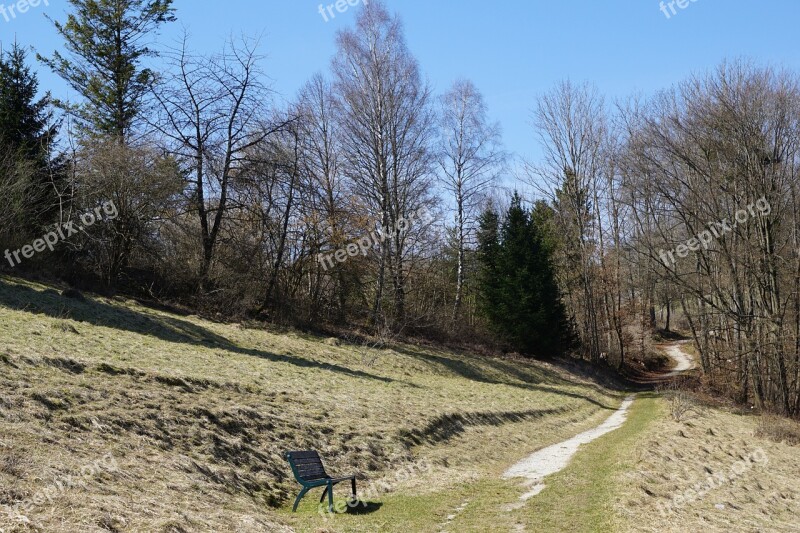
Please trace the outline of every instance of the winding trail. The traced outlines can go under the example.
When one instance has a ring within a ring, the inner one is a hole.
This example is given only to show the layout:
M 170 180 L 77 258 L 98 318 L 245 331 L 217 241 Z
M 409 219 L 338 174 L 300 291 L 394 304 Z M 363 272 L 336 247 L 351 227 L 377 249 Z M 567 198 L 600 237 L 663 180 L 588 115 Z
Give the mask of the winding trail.
M 683 350 L 682 346 L 691 341 L 682 341 L 669 344 L 664 346 L 664 350 L 667 355 L 676 362 L 676 367 L 671 372 L 666 375 L 667 378 L 673 378 L 678 376 L 685 372 L 694 369 L 694 360 Z
M 630 395 L 625 399 L 620 407 L 605 421 L 597 427 L 579 434 L 565 441 L 541 449 L 509 468 L 503 475 L 503 479 L 520 478 L 526 480 L 522 483 L 529 490 L 520 497 L 520 502 L 509 505 L 507 510 L 512 510 L 524 506 L 524 502 L 540 493 L 546 486 L 543 479 L 567 467 L 571 459 L 578 451 L 581 445 L 591 442 L 604 435 L 617 429 L 623 425 L 627 417 L 628 410 L 635 400 L 636 395 Z M 663 347 L 664 351 L 675 363 L 674 369 L 664 374 L 662 379 L 667 381 L 693 369 L 695 365 L 693 360 L 681 347 L 689 341 L 682 341 L 668 344 Z

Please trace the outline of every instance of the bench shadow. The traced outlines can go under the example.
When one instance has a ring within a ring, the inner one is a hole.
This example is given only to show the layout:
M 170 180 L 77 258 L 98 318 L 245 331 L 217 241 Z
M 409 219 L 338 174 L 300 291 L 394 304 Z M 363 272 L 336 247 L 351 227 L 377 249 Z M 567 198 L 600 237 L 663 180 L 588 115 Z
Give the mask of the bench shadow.
M 397 380 L 334 364 L 288 355 L 281 355 L 257 349 L 241 347 L 226 338 L 190 321 L 170 316 L 150 314 L 88 298 L 84 301 L 67 298 L 52 289 L 40 291 L 27 286 L 8 282 L 0 277 L 0 306 L 17 311 L 47 316 L 51 318 L 71 320 L 157 338 L 167 342 L 209 348 L 217 348 L 239 354 L 292 365 L 299 367 L 330 371 L 355 377 L 388 383 L 399 382 Z M 420 388 L 413 383 L 402 381 L 405 385 Z
M 366 515 L 374 513 L 380 510 L 384 503 L 378 502 L 368 502 L 360 500 L 353 506 L 348 505 L 345 514 L 358 515 Z

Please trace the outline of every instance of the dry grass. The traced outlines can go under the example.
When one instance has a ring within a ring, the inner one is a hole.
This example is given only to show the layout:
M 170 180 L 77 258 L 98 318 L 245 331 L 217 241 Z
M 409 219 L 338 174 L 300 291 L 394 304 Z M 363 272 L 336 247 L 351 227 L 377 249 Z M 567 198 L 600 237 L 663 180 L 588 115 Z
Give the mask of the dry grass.
M 362 480 L 387 478 L 395 468 L 425 462 L 434 466 L 396 487 L 405 494 L 436 493 L 442 507 L 449 506 L 448 486 L 495 474 L 527 453 L 594 425 L 619 404 L 619 396 L 597 385 L 576 379 L 553 365 L 481 357 L 402 345 L 379 349 L 334 342 L 297 333 L 279 333 L 176 316 L 125 301 L 91 298 L 84 302 L 65 298 L 41 285 L 0 278 L 0 517 L 0 531 L 288 531 L 291 526 L 313 530 L 324 525 L 307 516 L 300 523 L 284 509 L 297 488 L 281 455 L 286 449 L 319 449 L 332 472 L 357 472 Z M 52 492 L 20 516 L 1 512 L 25 502 L 110 453 L 119 468 L 82 477 L 80 486 Z
M 798 531 L 797 517 L 800 512 L 800 465 L 795 448 L 755 436 L 760 418 L 711 407 L 698 410 L 697 416 L 678 422 L 670 414 L 671 407 L 668 400 L 664 405 L 664 415 L 653 425 L 645 438 L 640 440 L 632 451 L 635 469 L 620 476 L 621 499 L 617 509 L 627 525 L 625 531 L 662 532 L 706 531 L 717 532 Z M 686 498 L 676 504 L 676 495 Z M 726 476 L 723 483 L 717 476 Z M 716 481 L 709 485 L 709 478 Z

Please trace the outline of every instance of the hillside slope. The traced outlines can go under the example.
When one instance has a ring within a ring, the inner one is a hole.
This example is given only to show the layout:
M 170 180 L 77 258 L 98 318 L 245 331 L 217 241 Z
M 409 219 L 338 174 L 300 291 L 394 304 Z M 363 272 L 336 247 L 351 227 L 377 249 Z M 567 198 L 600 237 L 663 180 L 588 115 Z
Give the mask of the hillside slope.
M 710 404 L 678 392 L 670 401 L 662 402 L 662 414 L 626 452 L 630 468 L 615 479 L 618 494 L 616 512 L 620 516 L 621 530 L 652 533 L 663 532 L 706 531 L 713 532 L 800 532 L 800 450 L 785 437 L 793 435 L 800 436 L 800 426 L 788 420 L 773 422 L 739 409 Z M 762 428 L 769 424 L 784 425 L 792 431 L 782 435 L 772 428 L 765 434 Z
M 543 446 L 555 443 L 599 423 L 620 405 L 621 394 L 578 379 L 546 363 L 488 358 L 406 346 L 377 351 L 293 333 L 279 333 L 173 315 L 119 299 L 91 298 L 84 302 L 65 298 L 47 286 L 6 278 L 0 280 L 0 524 L 2 531 L 306 531 L 336 524 L 336 531 L 425 531 L 433 523 L 447 524 L 464 504 L 460 488 L 494 482 L 510 463 Z M 288 509 L 297 488 L 281 455 L 286 449 L 319 449 L 332 473 L 358 473 L 362 489 L 376 505 L 358 516 L 317 516 L 316 493 L 310 494 L 295 516 Z M 496 521 L 514 526 L 513 516 Z

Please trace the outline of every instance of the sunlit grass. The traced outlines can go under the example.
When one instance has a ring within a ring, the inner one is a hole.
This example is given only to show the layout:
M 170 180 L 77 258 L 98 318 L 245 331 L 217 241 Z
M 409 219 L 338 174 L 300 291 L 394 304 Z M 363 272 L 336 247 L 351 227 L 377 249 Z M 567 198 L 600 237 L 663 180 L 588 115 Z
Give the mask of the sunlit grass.
M 119 299 L 91 298 L 86 302 L 67 299 L 45 285 L 0 278 L 0 368 L 0 433 L 9 436 L 0 450 L 0 463 L 20 464 L 7 472 L 0 466 L 0 505 L 10 505 L 34 496 L 45 481 L 75 470 L 110 451 L 117 458 L 121 470 L 33 509 L 26 517 L 37 527 L 92 531 L 112 526 L 127 530 L 229 530 L 274 531 L 284 523 L 312 529 L 326 525 L 317 514 L 313 495 L 304 503 L 313 510 L 293 516 L 285 510 L 298 489 L 281 454 L 288 449 L 319 449 L 332 473 L 359 473 L 361 486 L 377 480 L 389 480 L 391 487 L 379 495 L 384 506 L 373 514 L 336 518 L 346 530 L 358 531 L 420 513 L 427 527 L 459 506 L 460 493 L 491 481 L 510 463 L 537 449 L 596 424 L 619 404 L 619 395 L 544 363 L 505 360 L 402 345 L 378 351 L 343 344 L 338 346 L 301 333 L 254 329 L 168 313 Z M 429 464 L 414 477 L 398 483 L 392 476 L 397 467 Z

